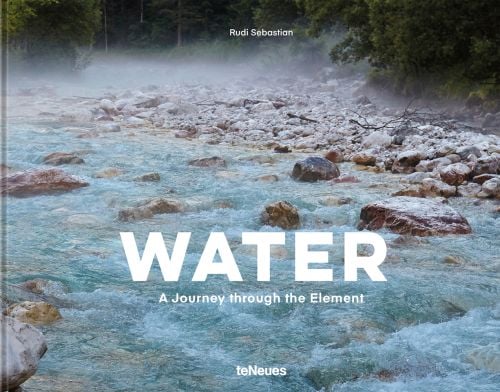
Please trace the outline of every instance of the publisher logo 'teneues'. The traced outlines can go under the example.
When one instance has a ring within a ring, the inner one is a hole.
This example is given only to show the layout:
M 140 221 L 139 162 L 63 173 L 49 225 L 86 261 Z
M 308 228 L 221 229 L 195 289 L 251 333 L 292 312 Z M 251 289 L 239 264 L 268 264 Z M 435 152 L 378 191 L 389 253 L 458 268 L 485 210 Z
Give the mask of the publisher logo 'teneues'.
M 236 366 L 236 374 L 239 376 L 287 376 L 287 369 L 284 367 L 260 367 L 256 365 L 250 365 L 245 367 L 241 366 Z

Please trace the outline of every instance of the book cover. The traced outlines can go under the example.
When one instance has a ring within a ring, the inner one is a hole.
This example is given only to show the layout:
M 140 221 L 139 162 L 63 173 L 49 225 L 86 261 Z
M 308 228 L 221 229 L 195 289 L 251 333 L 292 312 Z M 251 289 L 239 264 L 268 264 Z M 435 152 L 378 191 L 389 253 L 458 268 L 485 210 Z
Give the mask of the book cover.
M 1 205 L 1 325 L 0 390 L 21 392 L 154 391 L 497 391 L 500 385 L 499 227 L 500 195 L 499 5 L 494 2 L 278 0 L 2 0 Z

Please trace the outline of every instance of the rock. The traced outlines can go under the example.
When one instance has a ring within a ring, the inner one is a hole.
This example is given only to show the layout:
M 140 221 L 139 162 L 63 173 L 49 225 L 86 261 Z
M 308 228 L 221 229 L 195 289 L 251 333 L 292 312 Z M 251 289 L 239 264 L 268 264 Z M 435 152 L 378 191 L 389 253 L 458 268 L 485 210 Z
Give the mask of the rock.
M 420 186 L 415 185 L 411 185 L 402 189 L 391 194 L 391 196 L 400 196 L 419 197 L 424 197 L 421 190 Z
M 436 156 L 439 157 L 444 157 L 451 154 L 455 154 L 456 150 L 456 148 L 454 145 L 450 144 L 446 144 L 439 147 L 436 153 Z
M 481 191 L 481 185 L 472 182 L 465 185 L 461 185 L 457 187 L 457 194 L 458 196 L 467 197 L 476 197 Z
M 61 315 L 56 307 L 46 302 L 37 302 L 25 301 L 23 302 L 14 304 L 8 307 L 4 312 L 4 314 L 22 322 L 33 324 L 49 324 L 61 319 Z
M 215 156 L 212 157 L 195 159 L 188 162 L 189 166 L 204 167 L 226 167 L 226 162 L 223 158 Z
M 368 97 L 364 95 L 362 95 L 356 99 L 355 102 L 357 104 L 364 105 L 368 105 L 372 103 Z
M 481 196 L 500 198 L 500 177 L 496 177 L 486 181 L 482 184 L 481 192 L 482 194 Z
M 422 181 L 420 188 L 420 192 L 423 197 L 431 196 L 432 197 L 451 197 L 456 195 L 456 187 L 447 184 L 443 182 L 436 179 L 431 178 L 427 178 Z
M 473 175 L 476 176 L 483 174 L 498 174 L 500 170 L 500 161 L 497 157 L 493 156 L 483 157 L 478 158 L 473 170 Z
M 152 218 L 153 216 L 158 214 L 175 213 L 181 212 L 184 210 L 183 206 L 179 202 L 171 200 L 160 198 L 156 198 L 147 202 L 136 207 L 127 208 L 119 211 L 118 218 L 121 221 L 132 221 L 142 219 Z
M 450 165 L 440 168 L 439 173 L 442 180 L 446 183 L 450 185 L 456 185 L 454 186 L 460 185 L 464 182 L 468 180 L 471 174 L 471 169 L 466 165 L 462 163 L 455 163 Z
M 359 229 L 377 230 L 382 228 L 386 228 L 398 234 L 407 234 L 419 236 L 444 235 L 451 234 L 469 234 L 471 229 L 466 219 L 456 212 L 454 209 L 447 205 L 431 199 L 417 198 L 402 196 L 387 199 L 379 202 L 371 203 L 363 207 L 361 211 L 360 218 Z
M 456 265 L 464 264 L 465 263 L 463 259 L 458 256 L 448 255 L 449 256 L 445 256 L 443 260 L 443 263 L 447 264 Z
M 229 209 L 234 208 L 234 204 L 232 201 L 228 200 L 217 200 L 215 201 L 214 202 L 213 207 L 217 209 Z
M 99 108 L 101 109 L 107 114 L 111 116 L 117 114 L 117 110 L 113 102 L 107 99 L 103 99 L 100 101 Z
M 84 160 L 81 158 L 71 153 L 57 152 L 48 155 L 43 158 L 43 162 L 47 164 L 53 165 L 72 164 L 83 164 Z
M 78 177 L 70 175 L 59 169 L 44 169 L 40 170 L 31 170 L 14 173 L 0 179 L 1 188 L 1 195 L 5 196 L 9 195 L 18 197 L 33 196 L 43 194 L 50 194 L 69 191 L 90 185 Z
M 197 132 L 196 128 L 193 132 L 193 130 L 189 130 L 181 129 L 183 130 L 179 130 L 175 131 L 174 136 L 177 138 L 191 138 L 195 136 L 196 136 Z
M 473 146 L 465 146 L 457 148 L 456 153 L 457 154 L 459 155 L 462 160 L 465 160 L 468 156 L 472 154 L 479 158 L 480 156 L 481 158 L 481 153 L 479 149 L 477 147 Z
M 21 287 L 27 291 L 36 294 L 46 295 L 59 296 L 65 294 L 68 290 L 61 282 L 45 280 L 45 279 L 36 278 L 36 279 L 26 281 L 21 284 Z
M 424 157 L 422 153 L 418 151 L 414 150 L 410 150 L 401 153 L 397 156 L 393 164 L 391 169 L 393 173 L 402 173 L 409 174 L 415 172 L 415 167 Z
M 124 173 L 122 170 L 115 167 L 108 167 L 110 168 L 105 168 L 95 173 L 94 176 L 96 178 L 112 178 L 120 175 Z
M 261 219 L 263 224 L 269 225 L 274 227 L 274 225 L 287 230 L 290 229 L 295 229 L 299 228 L 300 224 L 300 220 L 297 208 L 293 206 L 293 205 L 286 201 L 280 201 L 267 205 L 261 215 Z
M 438 168 L 452 164 L 451 160 L 445 157 L 440 157 L 442 158 L 438 158 L 431 160 L 423 160 L 418 163 L 415 167 L 416 172 L 430 172 Z
M 370 166 L 374 166 L 376 163 L 377 158 L 374 154 L 369 151 L 362 151 L 355 154 L 351 157 L 351 160 L 355 163 L 361 165 Z
M 331 162 L 336 163 L 340 163 L 344 161 L 344 157 L 342 151 L 341 151 L 338 149 L 331 149 L 326 153 L 324 157 Z
M 298 181 L 313 182 L 320 180 L 329 180 L 338 177 L 340 174 L 338 167 L 333 163 L 326 159 L 321 157 L 309 157 L 296 163 L 295 164 L 292 173 L 292 177 Z
M 331 181 L 334 183 L 355 183 L 360 182 L 358 178 L 352 175 L 342 175 L 337 178 L 335 178 Z
M 134 180 L 140 182 L 155 182 L 160 181 L 160 174 L 156 172 L 150 172 L 152 173 L 148 173 L 135 177 Z
M 405 135 L 394 135 L 392 139 L 392 144 L 397 145 L 402 145 L 406 137 Z
M 377 146 L 386 147 L 390 146 L 392 143 L 392 137 L 385 133 L 385 132 L 380 131 L 376 131 L 371 133 L 371 134 L 364 138 L 362 145 L 364 147 L 373 147 Z
M 32 376 L 36 372 L 40 358 L 44 355 L 47 349 L 46 341 L 42 333 L 32 326 L 18 321 L 10 317 L 0 315 L 0 330 L 2 331 L 1 358 L 8 358 L 8 360 L 1 364 L 0 379 L 0 390 L 14 390 Z
M 274 152 L 279 153 L 290 153 L 293 151 L 287 146 L 283 146 L 279 145 L 274 148 Z
M 472 180 L 473 182 L 481 185 L 485 182 L 493 178 L 495 178 L 498 176 L 494 174 L 482 174 L 480 175 L 474 176 Z
M 257 178 L 256 180 L 263 182 L 264 182 L 268 183 L 275 182 L 279 181 L 279 177 L 276 175 L 272 174 L 270 175 L 263 175 Z
M 421 183 L 424 179 L 429 178 L 430 178 L 431 174 L 426 172 L 420 172 L 418 171 L 407 175 L 401 179 L 402 182 L 406 182 L 412 184 L 416 184 Z
M 449 154 L 444 157 L 448 159 L 453 163 L 457 163 L 461 161 L 461 159 L 460 155 L 456 154 Z

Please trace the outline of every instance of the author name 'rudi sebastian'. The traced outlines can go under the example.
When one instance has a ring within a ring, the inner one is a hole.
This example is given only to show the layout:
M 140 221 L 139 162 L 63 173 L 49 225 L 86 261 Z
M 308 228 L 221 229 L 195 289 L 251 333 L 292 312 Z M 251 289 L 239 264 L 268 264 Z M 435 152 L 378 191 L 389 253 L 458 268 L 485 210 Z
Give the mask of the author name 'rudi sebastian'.
M 259 38 L 274 37 L 293 37 L 294 33 L 293 30 L 289 30 L 279 29 L 275 30 L 255 29 L 251 29 L 247 28 L 240 30 L 230 28 L 229 31 L 229 37 L 255 37 Z

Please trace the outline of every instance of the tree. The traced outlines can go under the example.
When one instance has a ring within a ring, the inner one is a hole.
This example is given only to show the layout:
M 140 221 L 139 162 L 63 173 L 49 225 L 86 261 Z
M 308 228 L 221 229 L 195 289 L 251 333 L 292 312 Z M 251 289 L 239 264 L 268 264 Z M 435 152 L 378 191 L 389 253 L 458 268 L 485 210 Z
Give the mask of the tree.
M 344 39 L 331 50 L 331 59 L 336 62 L 353 62 L 365 58 L 375 67 L 388 70 L 401 80 L 409 81 L 428 76 L 447 81 L 458 80 L 462 82 L 499 84 L 500 70 L 500 30 L 497 23 L 500 18 L 500 3 L 489 0 L 466 1 L 455 0 L 299 0 L 311 22 L 311 34 L 317 34 L 326 26 L 341 22 L 347 27 L 347 33 Z
M 78 47 L 89 46 L 93 43 L 95 31 L 100 28 L 100 7 L 99 0 L 11 0 L 8 9 L 8 22 L 6 28 L 11 40 L 23 43 L 22 47 L 28 60 L 38 63 L 43 62 L 56 62 L 71 69 L 77 68 L 78 62 Z

